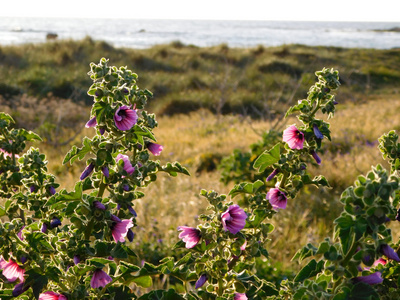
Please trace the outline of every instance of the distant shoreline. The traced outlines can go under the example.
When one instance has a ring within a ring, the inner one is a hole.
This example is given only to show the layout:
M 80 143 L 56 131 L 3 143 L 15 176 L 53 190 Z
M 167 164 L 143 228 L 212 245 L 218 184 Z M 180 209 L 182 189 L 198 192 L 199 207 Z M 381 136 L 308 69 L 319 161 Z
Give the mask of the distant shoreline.
M 0 18 L 0 45 L 15 45 L 29 43 L 45 42 L 48 33 L 56 34 L 59 40 L 71 39 L 78 41 L 90 35 L 95 41 L 104 41 L 117 48 L 148 49 L 156 45 L 168 44 L 175 41 L 179 41 L 186 45 L 195 45 L 199 47 L 208 47 L 225 44 L 232 48 L 251 48 L 260 45 L 265 47 L 295 44 L 314 46 L 373 49 L 388 49 L 400 47 L 400 40 L 396 32 L 396 28 L 400 28 L 400 22 L 331 22 L 279 21 L 263 21 L 183 20 L 147 20 L 119 19 L 71 19 L 27 18 Z

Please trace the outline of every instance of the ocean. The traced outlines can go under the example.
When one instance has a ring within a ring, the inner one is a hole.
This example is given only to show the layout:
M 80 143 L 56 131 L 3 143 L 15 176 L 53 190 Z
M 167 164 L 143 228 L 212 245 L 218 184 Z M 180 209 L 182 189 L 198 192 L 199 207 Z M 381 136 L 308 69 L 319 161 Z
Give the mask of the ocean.
M 312 46 L 331 46 L 351 48 L 364 48 L 387 49 L 400 47 L 400 32 L 386 31 L 396 27 L 400 29 L 400 22 L 391 23 L 371 22 L 317 22 L 283 21 L 266 21 L 182 20 L 148 20 L 126 19 L 90 19 L 58 18 L 22 18 L 0 17 L 0 45 L 15 45 L 27 43 L 42 43 L 46 41 L 46 34 L 51 33 L 57 34 L 57 39 L 71 39 L 78 40 L 88 36 L 96 40 L 102 40 L 116 47 L 141 48 L 148 48 L 158 44 L 164 44 L 179 40 L 184 44 L 202 47 L 226 44 L 230 47 L 239 47 L 246 48 L 260 45 L 269 46 L 277 46 L 287 44 L 302 44 Z

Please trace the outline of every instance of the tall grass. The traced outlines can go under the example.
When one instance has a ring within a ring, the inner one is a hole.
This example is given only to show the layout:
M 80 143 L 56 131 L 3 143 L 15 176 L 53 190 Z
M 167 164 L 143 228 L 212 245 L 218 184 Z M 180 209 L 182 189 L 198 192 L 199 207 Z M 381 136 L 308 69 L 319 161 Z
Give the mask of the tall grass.
M 161 173 L 156 184 L 150 185 L 144 198 L 137 201 L 136 206 L 139 227 L 135 229 L 138 253 L 144 258 L 156 260 L 168 252 L 171 245 L 178 241 L 176 228 L 181 225 L 195 226 L 197 221 L 196 217 L 206 210 L 206 202 L 198 196 L 200 189 L 213 189 L 221 193 L 228 193 L 232 185 L 226 186 L 220 182 L 220 173 L 216 167 L 222 157 L 228 155 L 236 148 L 245 151 L 253 143 L 261 139 L 261 134 L 272 126 L 271 122 L 251 119 L 247 117 L 229 115 L 217 116 L 206 110 L 201 110 L 195 113 L 158 117 L 159 126 L 155 131 L 159 143 L 164 146 L 164 150 L 159 158 L 161 162 L 179 160 L 191 173 L 190 177 L 181 175 L 174 179 Z M 382 134 L 392 129 L 400 129 L 400 120 L 397 116 L 400 109 L 400 98 L 378 99 L 361 104 L 340 104 L 331 123 L 332 141 L 323 149 L 321 166 L 314 166 L 309 169 L 311 174 L 324 174 L 334 188 L 320 191 L 309 187 L 296 199 L 290 202 L 286 210 L 281 210 L 274 220 L 276 228 L 272 234 L 269 249 L 272 263 L 279 263 L 282 268 L 289 268 L 291 255 L 306 243 L 319 241 L 332 233 L 332 222 L 338 215 L 342 208 L 338 200 L 341 192 L 353 183 L 359 173 L 366 173 L 372 165 L 380 163 L 385 165 L 377 148 L 377 138 Z M 60 166 L 64 154 L 69 150 L 67 145 L 57 148 L 48 144 L 40 144 L 40 148 L 48 157 L 50 170 L 58 176 L 58 181 L 70 190 L 84 168 L 83 163 L 78 161 L 72 166 Z M 72 142 L 79 146 L 81 137 L 93 135 L 93 129 L 84 129 Z M 283 121 L 287 125 L 295 123 L 296 119 L 288 119 Z M 394 235 L 399 237 L 399 229 L 394 223 Z M 149 232 L 148 227 L 154 228 Z

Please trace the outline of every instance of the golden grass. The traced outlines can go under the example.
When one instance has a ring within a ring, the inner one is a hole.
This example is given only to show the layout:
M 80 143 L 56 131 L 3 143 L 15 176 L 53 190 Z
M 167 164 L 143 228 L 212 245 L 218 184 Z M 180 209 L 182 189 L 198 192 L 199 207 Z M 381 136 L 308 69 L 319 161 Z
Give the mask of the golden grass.
M 236 148 L 246 151 L 252 143 L 257 142 L 263 132 L 271 127 L 271 123 L 264 121 L 255 121 L 239 116 L 216 116 L 204 110 L 186 115 L 164 116 L 158 117 L 159 127 L 154 130 L 158 142 L 164 146 L 164 150 L 159 158 L 161 162 L 178 161 L 189 169 L 191 176 L 179 175 L 173 178 L 165 174 L 160 174 L 157 181 L 149 186 L 145 191 L 146 195 L 143 199 L 138 200 L 135 208 L 138 214 L 138 225 L 135 243 L 150 240 L 148 230 L 156 219 L 158 223 L 155 235 L 163 241 L 163 247 L 168 247 L 178 241 L 177 225 L 197 226 L 197 215 L 205 212 L 207 205 L 206 200 L 198 196 L 201 189 L 212 190 L 227 194 L 233 185 L 225 186 L 219 180 L 219 171 L 195 173 L 199 163 L 207 158 L 204 154 L 228 155 Z M 333 205 L 328 201 L 333 201 L 340 211 L 339 197 L 342 190 L 353 183 L 359 174 L 365 174 L 371 166 L 383 162 L 377 146 L 377 138 L 392 129 L 400 129 L 400 120 L 397 116 L 400 109 L 400 97 L 394 97 L 355 105 L 351 104 L 339 105 L 335 117 L 331 120 L 332 142 L 326 142 L 325 152 L 321 153 L 322 163 L 320 167 L 311 167 L 309 172 L 313 175 L 322 174 L 341 191 L 326 190 L 324 199 L 318 199 L 314 189 L 305 189 L 299 199 L 293 200 L 285 211 L 280 211 L 271 222 L 277 227 L 271 235 L 271 241 L 268 247 L 272 261 L 278 261 L 286 268 L 293 269 L 290 260 L 296 251 L 309 242 L 317 244 L 332 233 L 333 225 L 317 218 L 312 211 L 312 200 L 321 205 Z M 62 186 L 71 189 L 84 167 L 83 162 L 76 163 L 72 166 L 59 166 L 68 149 L 67 147 L 57 148 L 42 144 L 40 148 L 48 157 L 50 171 L 56 173 Z M 84 129 L 79 137 L 74 140 L 74 145 L 81 146 L 81 137 L 94 135 L 93 129 Z M 394 240 L 400 237 L 398 225 L 394 224 Z M 310 208 L 304 208 L 302 201 L 308 201 Z M 288 119 L 286 124 L 295 123 L 294 119 Z

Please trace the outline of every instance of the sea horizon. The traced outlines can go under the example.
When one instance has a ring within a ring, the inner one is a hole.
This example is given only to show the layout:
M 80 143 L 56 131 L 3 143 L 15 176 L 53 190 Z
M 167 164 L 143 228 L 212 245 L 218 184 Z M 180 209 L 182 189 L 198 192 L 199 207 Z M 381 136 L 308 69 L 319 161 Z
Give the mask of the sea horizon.
M 57 39 L 68 39 L 79 40 L 89 36 L 95 40 L 102 40 L 116 47 L 137 48 L 149 48 L 156 45 L 178 41 L 184 44 L 205 47 L 226 44 L 230 47 L 249 48 L 259 46 L 277 46 L 289 44 L 301 44 L 311 46 L 329 46 L 349 48 L 364 48 L 387 49 L 400 48 L 400 33 L 393 30 L 400 27 L 400 22 L 310 21 L 216 20 L 153 19 L 103 18 L 65 18 L 15 17 L 1 17 L 0 22 L 0 45 L 16 45 L 30 43 L 41 43 L 46 42 L 46 36 L 50 33 L 55 35 Z

